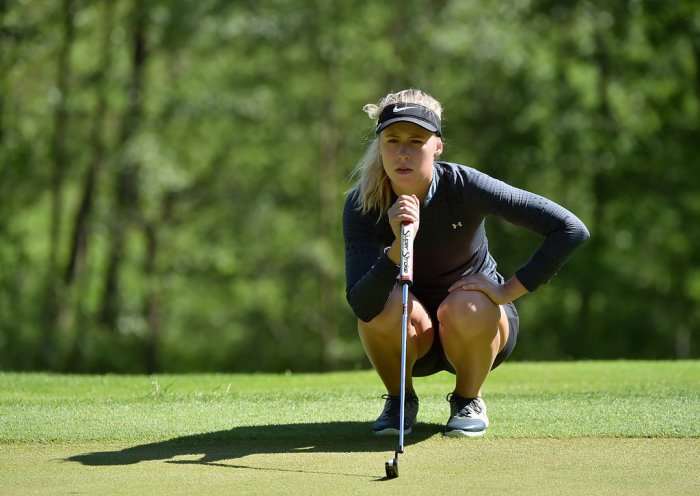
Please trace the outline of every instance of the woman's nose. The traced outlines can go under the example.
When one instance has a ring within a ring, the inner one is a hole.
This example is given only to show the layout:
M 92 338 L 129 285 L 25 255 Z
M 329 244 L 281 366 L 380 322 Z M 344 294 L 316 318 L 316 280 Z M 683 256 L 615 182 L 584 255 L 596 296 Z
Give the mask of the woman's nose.
M 398 159 L 402 160 L 406 160 L 409 158 L 407 146 L 401 145 L 398 150 L 397 157 Z

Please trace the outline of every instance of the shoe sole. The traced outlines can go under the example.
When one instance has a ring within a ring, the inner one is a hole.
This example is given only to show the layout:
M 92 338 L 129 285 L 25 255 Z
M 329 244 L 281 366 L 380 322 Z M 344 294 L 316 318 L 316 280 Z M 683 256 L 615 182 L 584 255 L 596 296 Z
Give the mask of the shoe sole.
M 399 429 L 389 428 L 378 431 L 373 431 L 375 435 L 380 436 L 399 435 L 400 433 Z M 404 435 L 409 435 L 412 431 L 412 427 L 409 427 L 404 429 Z M 417 424 L 415 423 L 412 425 L 414 426 Z
M 479 437 L 484 435 L 486 431 L 485 430 L 481 431 L 473 431 L 455 430 L 447 431 L 443 434 L 448 437 Z

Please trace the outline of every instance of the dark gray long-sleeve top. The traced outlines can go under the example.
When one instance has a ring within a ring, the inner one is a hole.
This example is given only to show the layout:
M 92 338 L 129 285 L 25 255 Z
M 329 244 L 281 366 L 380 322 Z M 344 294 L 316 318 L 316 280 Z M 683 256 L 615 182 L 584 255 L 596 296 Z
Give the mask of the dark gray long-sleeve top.
M 544 236 L 544 240 L 529 260 L 515 272 L 520 282 L 531 292 L 554 276 L 577 247 L 589 238 L 588 230 L 576 216 L 561 206 L 541 196 L 516 188 L 469 167 L 446 162 L 435 162 L 432 182 L 425 200 L 420 209 L 420 226 L 414 242 L 414 282 L 412 292 L 432 300 L 444 298 L 450 285 L 464 275 L 481 272 L 503 283 L 503 279 L 497 272 L 497 264 L 489 252 L 484 223 L 485 216 L 493 215 Z M 346 262 L 346 297 L 354 313 L 363 321 L 370 321 L 382 311 L 397 280 L 399 269 L 382 250 L 395 239 L 386 215 L 379 219 L 376 211 L 362 215 L 358 210 L 357 192 L 353 192 L 346 199 L 343 214 Z

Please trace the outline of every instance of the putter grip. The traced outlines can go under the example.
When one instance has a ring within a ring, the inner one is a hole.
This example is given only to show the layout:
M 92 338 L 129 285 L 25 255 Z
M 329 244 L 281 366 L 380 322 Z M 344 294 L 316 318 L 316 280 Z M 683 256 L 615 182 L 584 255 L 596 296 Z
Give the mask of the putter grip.
M 413 224 L 409 222 L 403 222 L 401 226 L 401 233 L 400 246 L 401 250 L 400 275 L 400 279 L 402 283 L 408 283 L 410 286 L 413 282 L 413 253 L 414 233 Z

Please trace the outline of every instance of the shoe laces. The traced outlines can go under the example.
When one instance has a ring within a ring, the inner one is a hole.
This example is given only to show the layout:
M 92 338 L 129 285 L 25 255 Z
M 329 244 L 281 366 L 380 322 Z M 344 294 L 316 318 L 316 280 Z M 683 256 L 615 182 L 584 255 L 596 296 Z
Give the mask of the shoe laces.
M 454 413 L 451 415 L 463 418 L 472 418 L 477 415 L 482 413 L 483 409 L 478 400 L 478 397 L 472 398 L 465 398 L 460 396 L 455 393 L 449 393 L 446 398 L 450 403 Z
M 400 413 L 400 396 L 395 396 L 387 394 L 383 394 L 381 398 L 387 400 L 384 407 L 383 416 L 389 417 L 398 416 Z
M 400 414 L 400 407 L 401 403 L 399 394 L 395 396 L 393 395 L 385 394 L 380 397 L 387 401 L 384 408 L 383 415 L 388 417 L 399 416 Z M 414 392 L 406 391 L 406 396 L 405 400 L 407 407 L 412 404 L 418 404 L 418 398 Z

